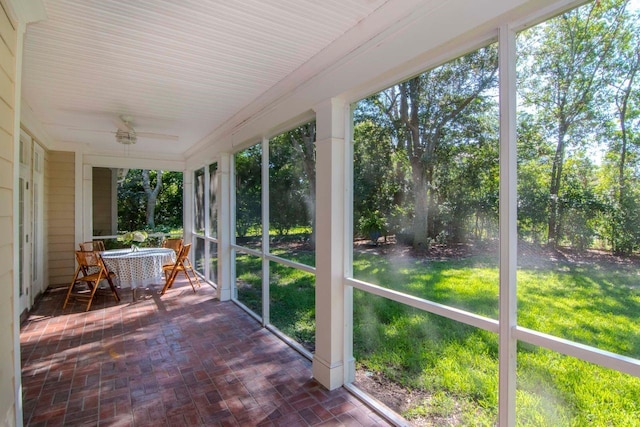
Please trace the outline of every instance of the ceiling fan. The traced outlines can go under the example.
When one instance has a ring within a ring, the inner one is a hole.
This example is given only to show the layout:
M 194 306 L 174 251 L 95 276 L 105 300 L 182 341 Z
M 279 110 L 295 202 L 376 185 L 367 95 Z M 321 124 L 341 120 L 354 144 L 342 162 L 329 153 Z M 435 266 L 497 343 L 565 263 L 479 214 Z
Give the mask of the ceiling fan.
M 144 137 L 156 139 L 173 140 L 177 141 L 179 136 L 147 132 L 137 132 L 132 125 L 133 119 L 131 116 L 125 115 L 120 115 L 115 121 L 118 129 L 115 133 L 116 141 L 121 144 L 126 145 L 131 145 L 136 143 L 138 137 Z
M 131 145 L 137 143 L 137 135 L 134 129 L 130 124 L 130 117 L 126 116 L 120 116 L 118 125 L 118 129 L 115 134 L 116 141 L 121 144 L 126 145 Z

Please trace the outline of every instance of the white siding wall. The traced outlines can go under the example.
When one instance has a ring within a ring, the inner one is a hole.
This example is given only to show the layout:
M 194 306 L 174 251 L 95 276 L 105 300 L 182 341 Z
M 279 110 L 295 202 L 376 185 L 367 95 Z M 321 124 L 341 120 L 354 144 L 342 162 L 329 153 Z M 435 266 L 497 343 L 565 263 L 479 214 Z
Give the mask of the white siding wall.
M 51 287 L 66 286 L 73 276 L 75 267 L 74 253 L 75 243 L 75 154 L 72 152 L 48 151 L 45 173 L 45 201 L 47 222 L 45 227 L 48 231 L 48 265 L 49 283 Z
M 0 387 L 3 391 L 0 395 L 0 425 L 15 425 L 16 418 L 14 377 L 15 357 L 13 346 L 15 339 L 14 310 L 18 308 L 14 306 L 13 266 L 14 260 L 13 222 L 14 172 L 14 141 L 15 105 L 15 72 L 17 37 L 16 27 L 11 21 L 7 14 L 4 3 L 0 0 L 0 296 L 0 340 L 3 344 L 0 354 Z

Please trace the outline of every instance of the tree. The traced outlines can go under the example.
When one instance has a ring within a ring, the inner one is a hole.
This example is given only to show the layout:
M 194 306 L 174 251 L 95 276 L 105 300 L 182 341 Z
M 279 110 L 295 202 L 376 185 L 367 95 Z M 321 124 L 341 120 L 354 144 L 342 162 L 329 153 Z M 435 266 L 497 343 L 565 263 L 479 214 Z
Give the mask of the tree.
M 312 230 L 310 240 L 315 246 L 315 222 L 316 182 L 316 153 L 315 149 L 316 135 L 316 122 L 312 121 L 289 132 L 290 137 L 296 148 L 298 155 L 302 162 L 307 182 L 308 193 L 305 202 L 307 213 L 310 217 Z
M 269 145 L 269 173 L 270 227 L 274 227 L 280 236 L 288 234 L 291 229 L 298 226 L 309 227 L 314 204 L 309 205 L 310 190 L 300 148 L 296 139 L 293 135 L 293 131 L 288 131 L 270 139 Z
M 551 164 L 554 151 L 554 147 L 544 137 L 543 125 L 536 120 L 537 116 L 520 111 L 518 115 L 518 137 L 517 142 L 518 160 L 518 229 L 519 237 L 534 243 L 540 243 L 547 240 L 547 234 L 549 199 L 549 178 L 551 174 Z
M 194 200 L 193 207 L 194 211 L 193 220 L 194 231 L 200 234 L 204 234 L 205 230 L 205 180 L 204 182 L 205 172 L 204 168 L 200 168 L 194 172 Z
M 145 171 L 138 169 L 130 169 L 118 183 L 118 230 L 138 230 L 151 228 L 155 229 L 162 228 L 170 229 L 182 226 L 182 187 L 182 172 L 154 171 Z M 154 189 L 159 186 L 154 205 L 153 214 L 153 226 L 149 226 L 148 215 L 149 200 L 144 187 L 144 179 L 148 179 L 148 188 L 152 191 L 151 183 L 155 179 Z M 144 178 L 145 172 L 149 178 Z M 160 186 L 157 178 L 159 174 Z
M 438 157 L 443 146 L 447 141 L 452 142 L 450 135 L 457 123 L 472 105 L 481 98 L 491 96 L 491 89 L 495 88 L 497 83 L 497 50 L 495 44 L 480 49 L 422 74 L 380 93 L 375 102 L 382 112 L 387 116 L 400 150 L 406 154 L 409 160 L 414 197 L 413 236 L 413 248 L 428 247 L 429 239 L 435 232 L 435 219 L 437 199 L 436 173 L 440 166 Z
M 172 229 L 181 229 L 183 226 L 183 176 L 182 172 L 170 171 L 163 171 L 162 176 L 162 188 L 158 195 L 155 212 L 155 219 L 156 229 L 160 228 L 164 228 L 168 231 Z
M 238 237 L 246 237 L 252 230 L 259 234 L 262 221 L 261 206 L 261 194 L 262 144 L 256 144 L 246 149 L 235 154 L 236 190 L 236 232 Z
M 521 58 L 526 58 L 520 65 L 522 96 L 524 108 L 534 109 L 547 126 L 548 137 L 555 140 L 555 145 L 549 187 L 548 241 L 554 245 L 558 243 L 562 211 L 559 201 L 562 195 L 563 169 L 567 148 L 581 144 L 602 120 L 601 115 L 593 101 L 596 95 L 606 84 L 606 70 L 609 66 L 615 41 L 618 36 L 626 2 L 621 0 L 601 0 L 573 10 L 523 33 L 522 40 Z
M 353 192 L 354 204 L 354 225 L 357 233 L 365 237 L 370 237 L 387 232 L 398 233 L 403 231 L 404 225 L 397 214 L 403 210 L 404 195 L 407 191 L 408 182 L 406 178 L 408 170 L 406 162 L 402 162 L 404 156 L 398 155 L 392 142 L 390 128 L 371 117 L 360 115 L 354 128 L 354 188 Z
M 162 170 L 156 170 L 155 172 L 156 182 L 154 187 L 151 189 L 149 170 L 142 170 L 142 183 L 145 193 L 147 202 L 146 205 L 146 227 L 150 229 L 155 229 L 155 209 L 158 195 L 162 186 Z
M 640 88 L 638 82 L 638 77 L 640 66 L 640 38 L 638 32 L 639 14 L 625 20 L 617 46 L 618 50 L 612 70 L 613 75 L 611 87 L 615 104 L 617 123 L 619 128 L 609 150 L 617 155 L 617 194 L 611 228 L 611 242 L 613 253 L 628 254 L 637 246 L 640 225 L 637 220 L 637 210 L 638 206 L 637 197 L 633 190 L 634 186 L 627 185 L 632 179 L 637 186 L 637 181 L 626 172 L 630 167 L 633 171 L 634 161 L 633 150 L 638 148 L 640 141 L 640 133 L 637 129 L 640 124 Z

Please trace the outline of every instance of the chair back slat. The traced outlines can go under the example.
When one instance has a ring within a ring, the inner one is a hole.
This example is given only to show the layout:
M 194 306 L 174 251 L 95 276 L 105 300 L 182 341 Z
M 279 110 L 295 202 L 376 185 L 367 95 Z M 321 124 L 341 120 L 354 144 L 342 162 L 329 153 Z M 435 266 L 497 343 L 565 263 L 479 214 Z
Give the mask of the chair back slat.
M 188 258 L 192 244 L 190 243 L 185 245 L 184 245 L 181 252 L 178 257 L 178 259 L 182 262 L 187 258 Z
M 162 243 L 162 247 L 167 248 L 173 249 L 176 253 L 177 254 L 179 254 L 183 246 L 183 239 L 181 238 L 166 238 Z
M 103 241 L 101 240 L 97 240 L 93 241 L 83 242 L 79 244 L 81 252 L 82 251 L 105 251 L 105 246 Z
M 79 265 L 83 267 L 94 267 L 103 268 L 103 264 L 101 259 L 99 253 L 95 251 L 76 251 L 76 258 Z

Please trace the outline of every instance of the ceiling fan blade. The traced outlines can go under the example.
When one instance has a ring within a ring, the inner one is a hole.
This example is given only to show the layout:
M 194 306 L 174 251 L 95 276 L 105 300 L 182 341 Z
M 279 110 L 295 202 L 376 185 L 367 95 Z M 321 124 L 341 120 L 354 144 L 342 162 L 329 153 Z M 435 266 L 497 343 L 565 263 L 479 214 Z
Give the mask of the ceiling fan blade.
M 164 134 L 147 132 L 136 132 L 137 136 L 142 138 L 146 138 L 164 140 L 177 141 L 179 140 L 179 136 L 175 135 Z
M 98 129 L 90 129 L 78 127 L 69 126 L 65 126 L 64 129 L 72 131 L 86 132 L 99 133 L 110 133 L 115 134 L 115 131 L 106 130 Z
M 179 141 L 179 136 L 175 135 L 159 133 L 147 132 L 139 132 L 135 131 L 136 136 L 140 138 L 146 138 L 160 140 L 175 141 Z M 93 129 L 85 128 L 77 126 L 66 126 L 65 128 L 66 130 L 82 132 L 101 133 L 106 133 L 115 134 L 118 132 L 111 130 Z M 134 129 L 129 125 L 128 129 L 123 126 L 118 126 L 118 128 L 125 132 L 130 132 Z M 122 125 L 126 122 L 122 121 Z

